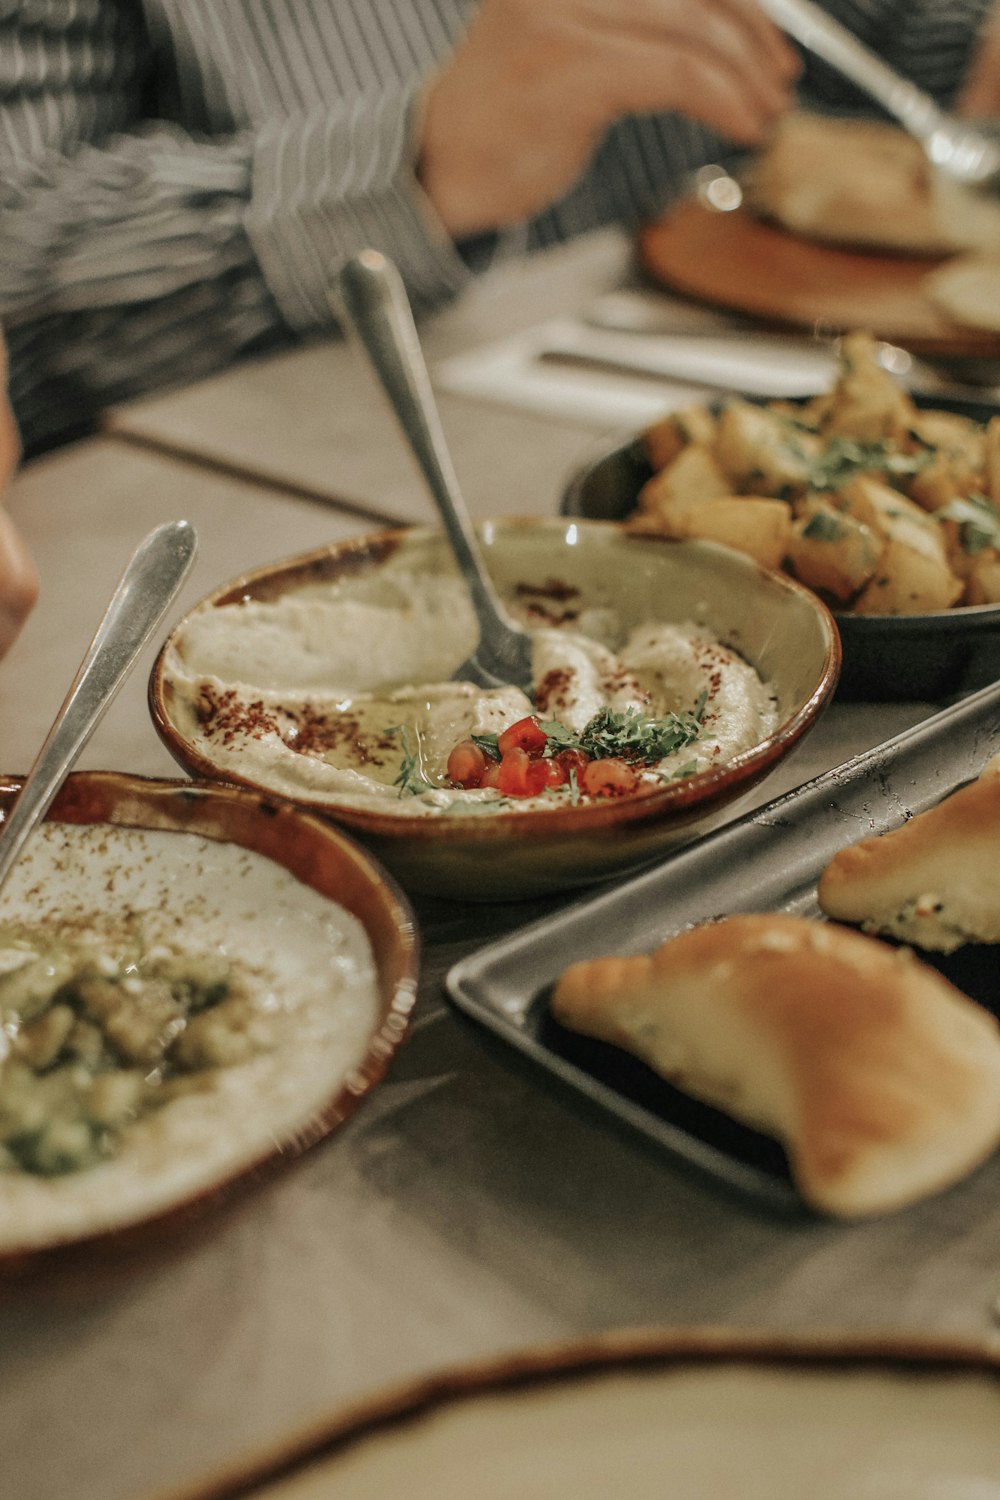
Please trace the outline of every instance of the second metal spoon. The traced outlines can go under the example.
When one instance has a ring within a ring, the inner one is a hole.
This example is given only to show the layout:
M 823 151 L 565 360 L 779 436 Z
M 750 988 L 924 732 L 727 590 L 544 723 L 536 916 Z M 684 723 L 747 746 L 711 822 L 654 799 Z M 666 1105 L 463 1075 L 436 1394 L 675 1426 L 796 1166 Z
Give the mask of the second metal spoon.
M 178 590 L 192 562 L 196 547 L 196 532 L 187 521 L 178 521 L 160 526 L 142 541 L 126 568 L 69 691 L 0 832 L 0 887 L 4 882 L 31 832 L 46 812 L 70 768 L 85 745 Z
M 472 656 L 453 674 L 490 689 L 511 683 L 530 693 L 532 641 L 529 635 L 515 626 L 509 618 L 488 575 L 449 454 L 405 289 L 396 266 L 378 251 L 367 250 L 347 262 L 337 280 L 335 306 L 357 336 L 392 407 L 436 503 L 458 565 L 467 584 L 480 629 L 480 641 Z

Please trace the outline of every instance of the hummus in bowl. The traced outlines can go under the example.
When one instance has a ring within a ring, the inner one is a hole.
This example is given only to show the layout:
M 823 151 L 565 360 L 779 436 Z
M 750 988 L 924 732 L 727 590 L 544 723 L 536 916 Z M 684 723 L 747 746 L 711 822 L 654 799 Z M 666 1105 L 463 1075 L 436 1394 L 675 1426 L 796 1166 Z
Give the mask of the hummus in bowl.
M 425 891 L 483 898 L 512 897 L 579 884 L 646 862 L 702 817 L 758 780 L 812 722 L 834 687 L 840 650 L 831 618 L 804 591 L 713 544 L 675 543 L 625 536 L 618 527 L 555 521 L 487 523 L 481 534 L 488 565 L 510 610 L 535 636 L 532 695 L 511 687 L 489 692 L 452 677 L 476 643 L 474 618 L 442 535 L 429 529 L 380 533 L 263 570 L 222 589 L 191 612 L 175 630 L 158 658 L 150 687 L 154 719 L 169 748 L 189 770 L 289 796 L 342 821 L 368 840 L 406 883 Z
M 382 1075 L 404 1035 L 415 992 L 417 955 L 412 918 L 405 900 L 370 858 L 323 820 L 232 788 L 200 787 L 99 772 L 72 775 L 19 860 L 0 898 L 0 1274 L 62 1258 L 162 1240 L 163 1230 L 293 1159 L 339 1124 Z M 10 806 L 19 786 L 0 785 L 0 806 Z

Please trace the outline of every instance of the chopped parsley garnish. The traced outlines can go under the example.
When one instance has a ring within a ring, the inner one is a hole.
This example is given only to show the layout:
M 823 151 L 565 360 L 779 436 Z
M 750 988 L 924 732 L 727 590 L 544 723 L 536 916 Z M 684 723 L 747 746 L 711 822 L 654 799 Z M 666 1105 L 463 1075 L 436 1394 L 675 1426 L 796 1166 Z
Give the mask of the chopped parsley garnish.
M 443 816 L 465 816 L 491 815 L 502 809 L 511 806 L 511 799 L 501 796 L 496 796 L 483 800 L 456 800 L 440 808 Z
M 976 554 L 990 547 L 1000 548 L 1000 514 L 987 497 L 973 493 L 965 499 L 955 499 L 934 513 L 939 520 L 948 520 L 958 522 L 961 528 L 960 535 L 963 548 L 968 554 Z
M 651 718 L 632 708 L 622 711 L 603 708 L 587 724 L 578 739 L 579 747 L 594 758 L 610 756 L 652 764 L 683 748 L 699 738 L 707 695 L 702 693 L 694 712 L 687 714 L 670 713 L 661 719 Z
M 434 783 L 430 782 L 423 774 L 418 750 L 411 745 L 409 730 L 407 725 L 397 725 L 386 729 L 385 734 L 393 736 L 400 735 L 402 743 L 403 755 L 399 771 L 392 784 L 399 787 L 399 796 L 410 795 L 419 795 L 429 789 L 434 789 Z
M 496 761 L 500 761 L 502 757 L 498 745 L 498 733 L 485 733 L 471 736 L 474 743 L 490 758 Z
M 810 465 L 809 482 L 812 488 L 819 490 L 835 490 L 841 488 L 860 473 L 872 472 L 881 473 L 890 479 L 909 477 L 927 467 L 934 455 L 928 451 L 912 454 L 901 453 L 894 445 L 883 440 L 864 442 L 849 437 L 835 436 L 828 441 L 824 450 Z
M 842 520 L 826 512 L 818 511 L 810 517 L 802 532 L 803 537 L 818 541 L 833 542 L 842 540 L 847 535 L 847 529 Z
M 697 761 L 691 761 L 673 771 L 661 773 L 661 777 L 663 781 L 668 782 L 685 778 L 696 774 L 698 767 Z
M 691 713 L 670 713 L 661 719 L 645 715 L 635 708 L 619 711 L 604 707 L 577 733 L 558 720 L 538 720 L 539 726 L 548 739 L 542 757 L 551 758 L 566 749 L 581 749 L 592 759 L 616 757 L 644 764 L 653 764 L 694 742 L 701 734 L 707 694 L 703 691 Z M 471 737 L 489 758 L 501 760 L 497 734 L 482 734 Z M 575 776 L 570 772 L 571 788 L 575 783 Z

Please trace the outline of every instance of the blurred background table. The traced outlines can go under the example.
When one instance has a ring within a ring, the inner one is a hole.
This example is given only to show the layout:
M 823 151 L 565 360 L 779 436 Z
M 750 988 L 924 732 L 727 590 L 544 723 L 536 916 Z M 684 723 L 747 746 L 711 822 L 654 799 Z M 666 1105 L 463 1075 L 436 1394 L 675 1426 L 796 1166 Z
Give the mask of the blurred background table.
M 471 1358 L 618 1325 L 705 1322 L 786 1330 L 904 1330 L 992 1339 L 1000 1275 L 1000 1160 L 954 1191 L 901 1215 L 859 1226 L 778 1220 L 679 1169 L 568 1098 L 453 1012 L 441 994 L 441 977 L 460 954 L 559 903 L 481 907 L 418 901 L 426 955 L 414 1030 L 390 1076 L 345 1128 L 286 1175 L 150 1259 L 114 1265 L 88 1281 L 0 1287 L 0 1443 L 4 1494 L 15 1500 L 134 1500 L 160 1493 L 385 1384 Z M 16 480 L 9 504 L 39 559 L 43 596 L 16 649 L 0 666 L 2 770 L 26 770 L 132 546 L 158 521 L 186 515 L 201 535 L 200 556 L 175 613 L 241 570 L 369 528 L 375 515 L 430 515 L 408 456 L 348 349 L 329 345 L 271 360 L 115 414 L 108 434 L 30 464 Z M 475 512 L 553 512 L 567 474 L 593 450 L 595 428 L 447 395 L 441 405 Z M 625 271 L 623 245 L 603 239 L 581 256 L 575 281 L 567 252 L 502 272 L 427 328 L 428 351 L 450 356 L 516 326 L 594 297 Z M 776 794 L 924 716 L 931 704 L 835 705 L 756 800 Z M 144 695 L 152 648 L 91 742 L 81 763 L 155 775 L 175 773 L 149 722 Z

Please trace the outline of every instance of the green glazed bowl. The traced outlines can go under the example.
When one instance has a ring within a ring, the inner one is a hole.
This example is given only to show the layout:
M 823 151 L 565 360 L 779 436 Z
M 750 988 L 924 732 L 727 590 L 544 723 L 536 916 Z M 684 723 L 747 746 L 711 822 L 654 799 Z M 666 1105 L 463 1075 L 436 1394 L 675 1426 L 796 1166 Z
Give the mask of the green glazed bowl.
M 646 620 L 699 621 L 736 649 L 774 686 L 779 706 L 778 726 L 765 740 L 724 763 L 641 796 L 535 810 L 433 817 L 348 807 L 330 796 L 306 802 L 357 835 L 411 891 L 472 900 L 511 900 L 590 884 L 643 866 L 694 835 L 774 769 L 812 725 L 834 692 L 840 667 L 840 641 L 830 612 L 807 589 L 727 548 L 706 542 L 679 542 L 628 535 L 616 524 L 550 518 L 484 522 L 478 530 L 487 564 L 502 596 L 555 579 L 579 590 L 584 605 L 613 605 L 627 628 Z M 198 609 L 248 600 L 271 600 L 293 589 L 371 570 L 452 572 L 453 566 L 444 534 L 429 527 L 369 534 L 256 571 L 217 590 Z M 261 793 L 270 790 L 248 771 L 246 777 L 220 771 L 185 731 L 169 669 L 171 636 L 156 661 L 150 683 L 150 706 L 156 728 L 174 757 L 195 777 L 239 782 Z

